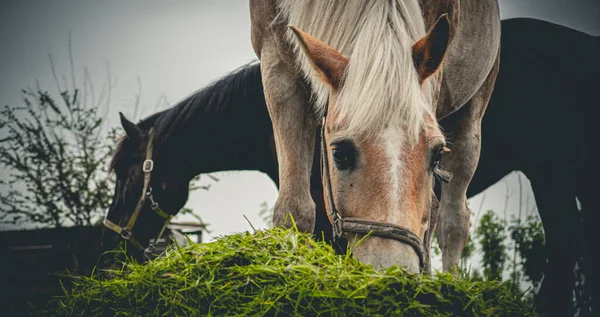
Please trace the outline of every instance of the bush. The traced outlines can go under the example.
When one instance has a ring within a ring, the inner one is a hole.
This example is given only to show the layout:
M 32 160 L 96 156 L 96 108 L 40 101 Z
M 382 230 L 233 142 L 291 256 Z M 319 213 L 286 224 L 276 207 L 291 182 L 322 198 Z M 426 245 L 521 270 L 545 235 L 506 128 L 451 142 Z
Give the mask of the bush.
M 496 216 L 493 211 L 489 210 L 483 216 L 480 221 L 479 227 L 475 230 L 475 234 L 481 247 L 483 254 L 482 262 L 484 274 L 488 279 L 501 279 L 507 257 L 508 257 L 505 244 L 506 240 L 505 223 Z
M 146 315 L 193 316 L 289 316 L 343 316 L 347 315 L 386 316 L 535 316 L 534 308 L 519 294 L 512 293 L 510 285 L 497 281 L 473 281 L 439 273 L 433 277 L 410 274 L 396 267 L 378 271 L 353 259 L 350 255 L 336 255 L 331 246 L 323 242 L 315 242 L 308 234 L 300 234 L 292 229 L 286 230 L 277 228 L 253 233 L 243 233 L 222 237 L 218 241 L 206 244 L 197 244 L 184 248 L 174 247 L 166 251 L 164 256 L 146 264 L 127 263 L 122 270 L 111 271 L 113 278 L 102 280 L 97 278 L 75 277 L 75 287 L 59 300 L 53 315 L 64 316 Z
M 35 91 L 22 90 L 24 105 L 3 106 L 1 112 L 0 129 L 6 134 L 0 141 L 0 167 L 7 170 L 7 178 L 0 181 L 0 222 L 15 224 L 31 224 L 58 227 L 69 225 L 91 225 L 110 205 L 112 185 L 104 169 L 104 164 L 110 156 L 116 137 L 110 134 L 108 143 L 102 130 L 103 120 L 97 108 L 79 98 L 79 90 L 63 91 L 57 102 L 48 92 L 41 90 Z

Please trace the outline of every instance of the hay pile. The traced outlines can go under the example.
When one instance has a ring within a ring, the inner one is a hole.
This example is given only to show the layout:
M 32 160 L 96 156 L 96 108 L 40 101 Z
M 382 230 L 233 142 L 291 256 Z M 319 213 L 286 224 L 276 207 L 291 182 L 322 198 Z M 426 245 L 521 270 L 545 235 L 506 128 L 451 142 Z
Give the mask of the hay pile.
M 168 250 L 165 256 L 145 265 L 129 264 L 123 270 L 114 272 L 116 277 L 103 281 L 93 278 L 80 278 L 75 282 L 76 286 L 59 301 L 55 314 L 61 316 L 288 316 L 501 316 L 534 316 L 533 307 L 511 292 L 508 286 L 497 282 L 476 282 L 457 279 L 444 273 L 431 277 L 408 274 L 396 267 L 380 272 L 347 256 L 336 255 L 330 245 L 313 241 L 309 235 L 300 234 L 292 230 L 272 229 L 251 234 L 243 233 L 224 237 L 215 242 Z

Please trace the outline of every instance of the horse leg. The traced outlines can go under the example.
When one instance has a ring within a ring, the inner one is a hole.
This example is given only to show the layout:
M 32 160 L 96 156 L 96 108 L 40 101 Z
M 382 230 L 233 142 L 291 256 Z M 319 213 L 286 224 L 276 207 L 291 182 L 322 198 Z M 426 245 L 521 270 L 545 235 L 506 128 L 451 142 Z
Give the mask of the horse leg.
M 588 115 L 576 122 L 579 124 L 583 121 L 583 131 L 579 135 L 575 142 L 579 143 L 580 150 L 578 153 L 577 171 L 577 197 L 581 205 L 581 209 L 583 232 L 582 242 L 583 250 L 583 272 L 585 276 L 585 290 L 587 295 L 591 297 L 589 304 L 594 315 L 600 315 L 600 276 L 597 271 L 600 267 L 598 252 L 600 248 L 597 243 L 598 239 L 598 231 L 597 227 L 600 222 L 600 212 L 597 199 L 600 176 L 600 169 L 595 167 L 597 158 L 600 157 L 600 149 L 596 146 L 589 146 L 596 142 L 596 124 L 597 118 L 591 114 L 593 108 L 597 108 L 598 104 L 590 98 L 579 106 L 590 109 L 583 113 Z
M 298 74 L 295 64 L 295 55 L 291 46 L 285 39 L 285 20 L 272 25 L 277 19 L 277 4 L 275 0 L 258 1 L 250 1 L 251 29 L 251 38 L 253 47 L 261 62 L 261 72 L 264 89 L 265 99 L 272 123 L 279 170 L 279 194 L 274 209 L 273 222 L 275 226 L 291 226 L 288 215 L 292 216 L 299 230 L 312 233 L 315 225 L 315 206 L 310 193 L 310 177 L 313 159 L 316 125 L 316 121 L 311 114 L 310 105 L 310 90 L 304 80 Z
M 482 86 L 468 102 L 457 111 L 441 121 L 444 131 L 448 135 L 451 152 L 444 156 L 442 163 L 443 167 L 455 175 L 449 184 L 442 184 L 441 196 L 439 207 L 439 223 L 436 231 L 439 245 L 442 251 L 443 271 L 455 270 L 460 262 L 460 257 L 468 238 L 469 228 L 469 213 L 466 194 L 468 186 L 475 172 L 479 158 L 481 146 L 481 121 L 492 93 L 499 68 L 499 54 L 494 66 Z
M 292 215 L 300 231 L 313 233 L 315 224 L 315 205 L 311 197 L 310 188 L 310 177 L 313 158 L 315 125 L 310 113 L 309 104 L 309 94 L 302 85 L 293 66 L 278 59 L 277 52 L 270 50 L 266 51 L 263 45 L 262 60 L 262 74 L 265 96 L 272 121 L 279 167 L 279 178 L 280 186 L 278 199 L 274 207 L 274 214 L 273 223 L 277 226 L 292 224 L 286 219 L 288 214 Z
M 590 304 L 593 313 L 599 314 L 600 310 L 600 280 L 597 269 L 600 268 L 599 258 L 597 253 L 599 248 L 596 241 L 598 241 L 598 235 L 596 226 L 600 223 L 600 214 L 594 197 L 596 194 L 597 185 L 594 183 L 599 179 L 600 175 L 590 175 L 589 168 L 586 176 L 580 176 L 579 184 L 581 184 L 578 193 L 578 198 L 581 204 L 582 210 L 583 240 L 583 271 L 585 275 L 585 288 L 591 298 Z M 590 172 L 600 174 L 596 171 Z M 587 164 L 583 166 L 592 166 Z
M 585 275 L 586 286 L 585 288 L 589 296 L 591 297 L 590 304 L 592 312 L 596 313 L 600 312 L 600 278 L 597 270 L 600 266 L 598 259 L 598 246 L 595 241 L 598 241 L 598 237 L 596 225 L 600 222 L 600 215 L 597 209 L 594 210 L 592 203 L 589 199 L 587 206 L 591 206 L 586 209 L 582 198 L 582 203 L 584 235 L 584 256 L 583 271 Z
M 549 316 L 572 316 L 574 277 L 573 271 L 577 256 L 578 242 L 577 236 L 579 232 L 579 213 L 576 206 L 573 188 L 568 180 L 568 175 L 560 175 L 560 171 L 548 170 L 541 178 L 532 178 L 532 186 L 545 233 L 547 256 L 547 265 L 541 287 L 536 301 Z

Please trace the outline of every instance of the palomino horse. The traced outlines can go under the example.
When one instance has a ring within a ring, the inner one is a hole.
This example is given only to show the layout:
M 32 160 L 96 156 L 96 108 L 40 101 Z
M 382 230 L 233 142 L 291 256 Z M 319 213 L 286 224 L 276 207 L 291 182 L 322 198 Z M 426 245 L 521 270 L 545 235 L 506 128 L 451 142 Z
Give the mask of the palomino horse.
M 274 224 L 285 226 L 288 213 L 292 215 L 301 230 L 312 232 L 315 225 L 315 205 L 310 196 L 310 178 L 314 148 L 314 133 L 319 118 L 323 118 L 323 177 L 328 213 L 336 235 L 344 234 L 350 240 L 360 239 L 367 230 L 375 234 L 354 249 L 354 256 L 363 262 L 385 267 L 397 264 L 417 273 L 423 265 L 423 240 L 429 227 L 432 181 L 446 143 L 444 134 L 450 136 L 451 152 L 444 160 L 444 166 L 455 176 L 451 184 L 442 185 L 440 221 L 438 228 L 445 271 L 457 265 L 468 235 L 469 215 L 466 206 L 466 190 L 477 165 L 480 146 L 480 124 L 493 88 L 499 64 L 500 21 L 497 1 L 462 0 L 458 1 L 417 0 L 375 1 L 362 0 L 346 1 L 250 0 L 252 45 L 260 60 L 266 101 L 273 126 L 279 169 L 280 190 L 274 213 Z M 451 122 L 442 135 L 437 121 L 444 118 Z M 315 97 L 315 105 L 311 107 L 311 95 Z

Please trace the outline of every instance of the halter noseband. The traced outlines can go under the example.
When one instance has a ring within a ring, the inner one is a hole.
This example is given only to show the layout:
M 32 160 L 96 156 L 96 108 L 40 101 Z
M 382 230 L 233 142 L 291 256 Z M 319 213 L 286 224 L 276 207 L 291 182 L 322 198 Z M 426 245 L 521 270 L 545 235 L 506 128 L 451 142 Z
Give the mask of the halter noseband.
M 406 244 L 412 247 L 419 258 L 419 267 L 421 272 L 425 267 L 425 257 L 429 258 L 429 251 L 420 238 L 408 229 L 389 223 L 384 223 L 354 218 L 343 218 L 336 209 L 333 197 L 330 178 L 328 157 L 325 136 L 325 131 L 327 112 L 327 108 L 323 116 L 321 131 L 321 160 L 322 176 L 325 189 L 326 205 L 329 209 L 333 230 L 333 235 L 334 239 L 340 239 L 344 232 L 363 234 L 371 233 L 375 236 L 383 238 L 395 240 Z M 437 166 L 435 172 L 443 182 L 449 182 L 452 176 L 449 172 L 445 171 Z M 428 236 L 426 231 L 426 238 Z M 433 227 L 430 226 L 429 230 Z
M 104 226 L 118 234 L 122 238 L 130 243 L 139 250 L 144 250 L 145 255 L 154 251 L 155 244 L 161 237 L 173 216 L 163 211 L 160 207 L 158 203 L 154 198 L 152 194 L 152 188 L 150 185 L 151 175 L 154 165 L 152 158 L 153 146 L 153 129 L 150 129 L 148 138 L 148 142 L 146 150 L 146 158 L 142 165 L 142 170 L 144 173 L 144 184 L 142 194 L 131 217 L 130 218 L 126 227 L 121 227 L 107 218 L 104 219 L 103 224 Z M 132 230 L 144 204 L 147 197 L 151 203 L 150 207 L 156 214 L 165 219 L 164 223 L 159 233 L 152 244 L 151 242 L 145 250 L 142 244 L 133 237 Z

